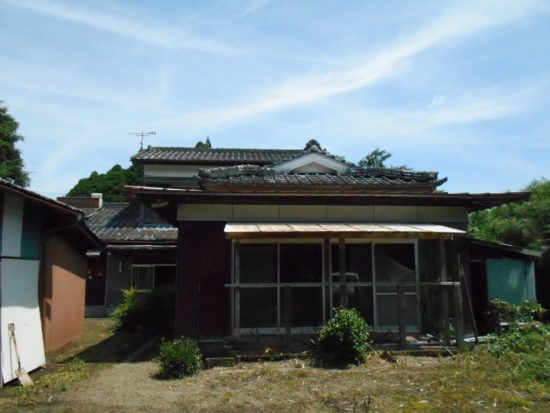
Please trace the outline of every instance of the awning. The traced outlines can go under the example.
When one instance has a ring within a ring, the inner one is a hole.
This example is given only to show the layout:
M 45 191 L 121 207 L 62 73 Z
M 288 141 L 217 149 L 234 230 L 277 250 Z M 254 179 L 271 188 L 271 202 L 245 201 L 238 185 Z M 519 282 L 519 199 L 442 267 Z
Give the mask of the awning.
M 371 238 L 375 239 L 386 238 L 409 239 L 449 239 L 456 235 L 466 235 L 465 231 L 441 225 L 427 224 L 397 224 L 375 223 L 228 223 L 225 227 L 225 232 L 228 238 L 235 239 L 295 238 Z

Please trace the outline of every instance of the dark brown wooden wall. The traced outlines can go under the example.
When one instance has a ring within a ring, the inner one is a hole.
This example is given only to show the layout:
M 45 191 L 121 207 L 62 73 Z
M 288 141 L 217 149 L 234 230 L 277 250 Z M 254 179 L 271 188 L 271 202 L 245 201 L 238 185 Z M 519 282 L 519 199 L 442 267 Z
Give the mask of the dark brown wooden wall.
M 214 338 L 222 338 L 230 333 L 230 310 L 229 289 L 223 285 L 230 283 L 231 277 L 231 242 L 225 238 L 224 230 L 225 222 L 201 222 L 179 222 L 178 259 L 176 282 L 176 309 L 175 330 L 176 336 L 184 336 L 195 339 Z

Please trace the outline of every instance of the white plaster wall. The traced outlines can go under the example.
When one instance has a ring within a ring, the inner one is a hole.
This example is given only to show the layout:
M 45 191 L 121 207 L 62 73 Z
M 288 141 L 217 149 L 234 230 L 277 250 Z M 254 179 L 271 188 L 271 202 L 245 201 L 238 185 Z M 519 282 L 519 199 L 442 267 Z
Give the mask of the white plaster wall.
M 144 175 L 151 177 L 192 177 L 197 175 L 198 169 L 205 166 L 197 165 L 144 165 Z
M 23 368 L 28 372 L 33 370 L 45 364 L 45 357 L 38 299 L 39 260 L 2 259 L 0 267 L 0 341 L 2 378 L 4 383 L 16 379 L 17 360 L 13 344 L 8 329 L 8 324 L 14 323 L 17 342 Z

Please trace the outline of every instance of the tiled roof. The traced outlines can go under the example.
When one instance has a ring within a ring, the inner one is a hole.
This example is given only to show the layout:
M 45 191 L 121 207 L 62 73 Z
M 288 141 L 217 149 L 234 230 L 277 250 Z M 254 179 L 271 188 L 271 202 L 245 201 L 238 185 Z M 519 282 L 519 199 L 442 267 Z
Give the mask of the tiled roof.
M 144 223 L 141 208 L 141 204 L 136 201 L 131 202 L 119 202 L 105 203 L 103 207 L 89 217 L 86 222 L 88 226 L 96 236 L 105 242 L 168 242 L 177 240 L 177 228 L 169 224 L 164 221 L 150 210 L 147 211 L 148 216 L 152 214 L 154 223 Z
M 437 173 L 431 172 L 415 172 L 396 169 L 362 168 L 356 167 L 350 168 L 345 174 L 329 173 L 298 173 L 276 172 L 273 168 L 254 165 L 239 165 L 241 166 L 201 169 L 199 171 L 199 183 L 203 189 L 214 191 L 221 190 L 237 191 L 241 190 L 250 191 L 272 191 L 299 190 L 305 191 L 312 190 L 339 192 L 346 190 L 359 191 L 392 190 L 398 192 L 431 192 L 438 186 L 444 183 L 446 179 L 438 179 Z
M 149 147 L 146 149 L 142 150 L 131 158 L 134 163 L 147 164 L 145 163 L 184 164 L 222 165 L 251 163 L 264 165 L 286 160 L 302 153 L 302 150 L 272 149 L 200 148 L 180 147 Z

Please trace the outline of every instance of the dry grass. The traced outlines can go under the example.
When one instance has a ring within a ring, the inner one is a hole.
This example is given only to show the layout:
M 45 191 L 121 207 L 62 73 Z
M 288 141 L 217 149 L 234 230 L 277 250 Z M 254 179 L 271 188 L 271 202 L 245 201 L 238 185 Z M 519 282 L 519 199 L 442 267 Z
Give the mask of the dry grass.
M 76 348 L 56 360 L 60 362 L 77 353 L 79 358 L 33 378 L 38 385 L 29 390 L 18 387 L 0 389 L 0 412 L 30 411 L 35 412 L 137 412 L 155 411 L 178 412 L 240 412 L 244 411 L 267 412 L 400 412 L 545 412 L 550 411 L 550 387 L 547 382 L 514 377 L 514 365 L 502 358 L 498 359 L 483 351 L 470 352 L 451 357 L 425 357 L 398 355 L 389 361 L 375 354 L 365 364 L 340 370 L 315 368 L 308 361 L 292 360 L 273 362 L 241 363 L 233 367 L 217 367 L 183 379 L 165 381 L 154 379 L 158 367 L 150 362 L 132 363 L 132 377 L 120 378 L 117 374 L 130 374 L 126 364 L 106 371 L 105 367 L 120 362 L 140 341 L 130 336 L 113 336 L 108 325 L 92 320 L 81 348 Z
M 343 370 L 332 370 L 315 368 L 298 361 L 241 364 L 233 368 L 217 368 L 202 372 L 197 376 L 173 383 L 182 387 L 181 411 L 201 411 L 238 412 L 242 411 L 375 412 L 404 411 L 448 412 L 507 411 L 536 411 L 545 412 L 550 410 L 550 396 L 548 386 L 536 383 L 510 383 L 505 376 L 495 371 L 494 366 L 480 365 L 472 355 L 449 358 L 438 358 L 411 356 L 397 357 L 397 363 L 390 363 L 375 355 L 363 365 Z

